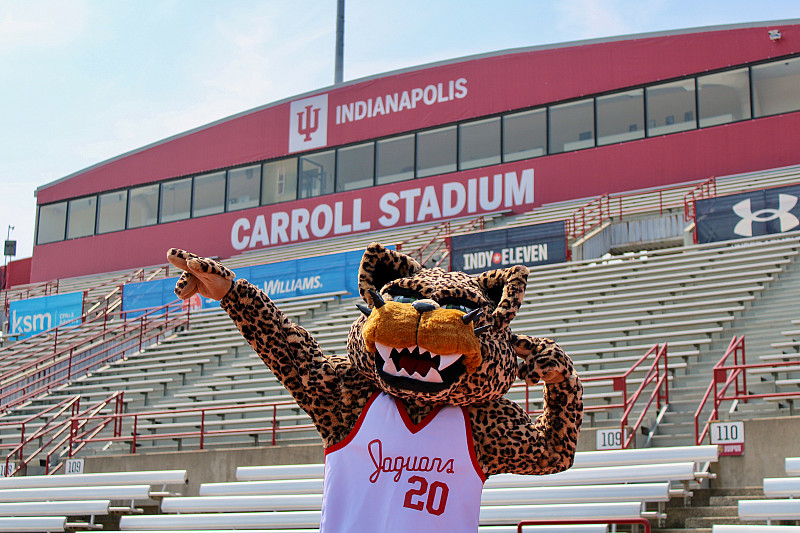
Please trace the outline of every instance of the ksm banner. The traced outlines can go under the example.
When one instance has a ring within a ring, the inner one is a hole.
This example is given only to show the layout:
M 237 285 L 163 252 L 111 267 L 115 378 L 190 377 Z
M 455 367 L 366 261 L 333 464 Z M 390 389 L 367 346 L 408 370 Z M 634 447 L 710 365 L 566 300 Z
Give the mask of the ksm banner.
M 21 338 L 26 338 L 80 317 L 83 310 L 83 293 L 79 292 L 69 293 L 9 302 L 9 329 L 10 335 L 17 335 Z
M 564 220 L 547 223 L 506 228 L 453 236 L 451 240 L 451 268 L 473 274 L 493 269 L 503 268 L 518 264 L 530 266 L 567 261 L 566 232 Z
M 235 267 L 236 278 L 244 278 L 263 290 L 273 299 L 281 299 L 332 292 L 345 291 L 350 295 L 358 295 L 358 270 L 363 254 L 363 249 L 333 254 L 247 267 Z M 162 306 L 176 299 L 173 290 L 178 277 L 147 282 L 126 284 L 123 290 L 123 310 L 130 311 Z M 219 306 L 218 302 L 197 296 L 185 302 L 184 306 L 192 308 L 210 308 Z M 135 316 L 140 313 L 134 313 L 129 316 Z
M 800 185 L 773 188 L 700 200 L 696 204 L 696 228 L 698 243 L 704 243 L 781 233 L 800 230 Z

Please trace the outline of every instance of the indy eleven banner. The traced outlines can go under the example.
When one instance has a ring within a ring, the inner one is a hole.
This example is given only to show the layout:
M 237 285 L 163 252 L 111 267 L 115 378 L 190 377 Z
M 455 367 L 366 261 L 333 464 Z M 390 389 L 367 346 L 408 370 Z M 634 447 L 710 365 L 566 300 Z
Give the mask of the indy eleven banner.
M 547 223 L 514 227 L 455 236 L 451 237 L 451 270 L 459 270 L 474 274 L 489 270 L 508 267 L 517 264 L 530 266 L 567 261 L 566 230 L 564 220 Z

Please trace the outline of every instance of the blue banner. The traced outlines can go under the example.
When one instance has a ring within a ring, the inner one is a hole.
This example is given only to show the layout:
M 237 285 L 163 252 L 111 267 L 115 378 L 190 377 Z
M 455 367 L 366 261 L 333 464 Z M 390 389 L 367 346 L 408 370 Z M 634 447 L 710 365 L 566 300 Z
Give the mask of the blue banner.
M 236 278 L 244 278 L 264 291 L 271 299 L 276 300 L 332 292 L 346 291 L 350 296 L 358 295 L 358 271 L 364 250 L 354 250 L 347 252 L 246 267 L 235 267 Z M 126 284 L 123 290 L 123 310 L 127 311 L 158 307 L 175 300 L 174 287 L 178 277 L 145 282 Z M 184 306 L 193 309 L 219 307 L 218 301 L 196 296 L 184 302 Z M 141 313 L 135 313 L 128 316 L 132 317 Z
M 455 271 L 463 271 L 470 274 L 475 274 L 489 270 L 509 267 L 515 265 L 533 266 L 567 261 L 566 232 L 564 220 L 547 223 L 513 227 L 453 236 L 451 240 L 451 269 Z
M 83 312 L 83 293 L 79 292 L 69 293 L 9 302 L 9 335 L 16 335 L 20 338 L 26 338 L 80 317 Z
M 796 231 L 800 229 L 800 185 L 767 189 L 700 200 L 696 202 L 696 229 L 698 243 L 704 243 Z

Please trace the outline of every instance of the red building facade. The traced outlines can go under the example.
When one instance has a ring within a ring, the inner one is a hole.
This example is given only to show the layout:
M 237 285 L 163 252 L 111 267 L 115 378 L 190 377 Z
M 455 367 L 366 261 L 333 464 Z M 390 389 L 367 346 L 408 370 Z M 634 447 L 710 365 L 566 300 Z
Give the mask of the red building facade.
M 800 20 L 642 35 L 509 51 L 456 60 L 354 81 L 248 111 L 109 160 L 38 188 L 37 239 L 31 263 L 31 282 L 162 263 L 165 249 L 178 245 L 205 255 L 227 257 L 247 250 L 496 211 L 522 212 L 546 203 L 800 163 Z

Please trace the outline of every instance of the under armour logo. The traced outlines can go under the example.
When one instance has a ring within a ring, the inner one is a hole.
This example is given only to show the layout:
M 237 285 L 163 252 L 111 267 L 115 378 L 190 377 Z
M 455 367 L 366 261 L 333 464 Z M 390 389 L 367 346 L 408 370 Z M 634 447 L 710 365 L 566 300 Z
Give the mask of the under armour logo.
M 749 237 L 753 235 L 752 226 L 754 222 L 768 222 L 779 218 L 780 225 L 780 232 L 786 232 L 800 225 L 800 220 L 789 211 L 794 208 L 798 201 L 796 196 L 785 194 L 779 194 L 779 205 L 778 209 L 771 209 L 767 208 L 752 212 L 751 203 L 751 199 L 746 199 L 736 204 L 731 208 L 741 219 L 732 230 L 737 234 L 742 236 Z
M 304 141 L 310 141 L 312 133 L 316 132 L 319 126 L 319 116 L 320 108 L 318 107 L 312 109 L 311 105 L 305 106 L 304 111 L 297 113 L 298 117 L 298 124 L 297 133 L 304 136 Z

